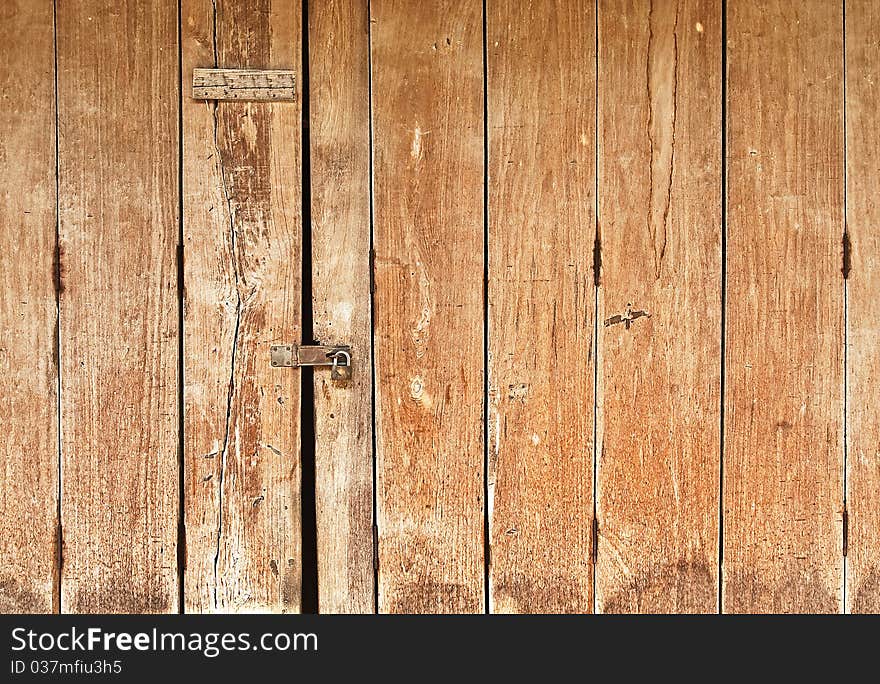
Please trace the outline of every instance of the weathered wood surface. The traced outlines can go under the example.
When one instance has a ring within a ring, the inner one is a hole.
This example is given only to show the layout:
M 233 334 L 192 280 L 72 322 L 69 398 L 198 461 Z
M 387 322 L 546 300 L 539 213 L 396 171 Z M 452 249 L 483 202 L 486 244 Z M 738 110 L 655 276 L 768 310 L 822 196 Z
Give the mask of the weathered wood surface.
M 185 601 L 186 612 L 298 612 L 301 598 L 300 459 L 300 370 L 270 367 L 270 345 L 301 342 L 301 127 L 299 103 L 200 102 L 183 98 L 184 313 L 184 451 L 186 544 Z M 301 69 L 301 7 L 285 0 L 184 0 L 182 7 L 183 88 L 194 68 L 232 64 L 247 68 Z
M 178 96 L 177 3 L 167 0 L 150 3 L 85 1 L 57 3 L 58 114 L 59 124 L 59 252 L 61 401 L 63 558 L 61 584 L 61 610 L 73 613 L 126 612 L 172 612 L 178 609 L 178 314 L 175 257 L 178 229 Z
M 375 346 L 377 394 L 377 506 L 379 541 L 379 610 L 383 612 L 484 612 L 484 600 L 483 287 L 483 125 L 482 4 L 475 0 L 423 3 L 410 0 L 375 0 L 371 4 L 374 150 L 375 292 Z
M 490 605 L 493 612 L 590 612 L 592 608 L 593 380 L 594 277 L 592 272 L 595 217 L 595 4 L 586 0 L 527 3 L 510 0 L 490 0 L 487 6 L 489 203 L 489 412 Z M 535 36 L 554 36 L 550 42 Z
M 876 121 L 880 11 L 871 0 L 727 2 L 728 53 L 722 55 L 721 0 L 489 1 L 331 0 L 310 3 L 311 94 L 302 90 L 302 3 L 279 0 L 183 0 L 179 27 L 177 2 L 57 2 L 7 2 L 0 11 L 0 182 L 0 610 L 15 612 L 173 612 L 265 611 L 299 611 L 301 598 L 300 369 L 270 367 L 269 345 L 301 343 L 301 102 L 310 97 L 314 337 L 324 344 L 352 344 L 355 380 L 342 385 L 320 370 L 314 377 L 319 608 L 329 612 L 483 612 L 546 611 L 880 611 L 880 500 L 878 302 L 880 131 Z M 376 393 L 378 605 L 373 557 L 373 381 Z M 375 299 L 370 296 L 370 182 L 374 191 Z M 180 328 L 175 248 L 184 243 L 183 324 Z M 598 549 L 593 548 L 594 427 L 597 444 Z M 727 164 L 726 266 L 722 259 L 722 162 Z M 849 527 L 844 573 L 844 495 Z M 372 376 L 371 324 L 378 344 Z
M 332 382 L 329 371 L 314 373 L 316 461 L 316 508 L 318 555 L 318 605 L 321 613 L 370 613 L 375 611 L 372 525 L 373 515 L 373 441 L 370 259 L 370 135 L 368 3 L 364 0 L 329 0 L 309 5 L 311 187 L 312 191 L 312 286 L 314 338 L 322 343 L 352 345 L 353 373 L 351 383 Z
M 251 101 L 274 100 L 287 100 L 291 101 L 296 99 L 296 81 L 295 72 L 291 70 L 214 69 L 194 68 L 192 74 L 192 95 L 193 99 L 216 100 L 238 100 Z
M 0 123 L 0 358 L 0 576 L 0 613 L 50 613 L 58 610 L 57 517 L 58 459 L 56 301 L 52 270 L 56 239 L 56 179 L 53 4 L 52 0 L 16 4 L 0 13 L 0 45 L 4 46 L 0 60 L 0 101 L 4 104 Z
M 719 0 L 686 0 L 659 3 L 648 0 L 617 0 L 601 4 L 599 15 L 599 218 L 601 229 L 601 281 L 599 293 L 599 360 L 600 416 L 597 505 L 599 522 L 599 543 L 596 582 L 597 609 L 602 612 L 717 612 L 718 580 L 721 329 L 721 4 Z M 648 314 L 628 322 L 626 308 Z
M 847 290 L 848 355 L 848 405 L 847 503 L 849 526 L 847 564 L 846 611 L 859 613 L 880 613 L 880 293 L 880 202 L 877 197 L 880 174 L 880 115 L 877 108 L 880 95 L 880 6 L 871 0 L 846 0 L 846 139 L 847 181 L 846 195 L 847 227 L 851 248 Z
M 842 533 L 843 483 L 843 298 L 842 257 L 844 168 L 842 4 L 827 2 L 793 3 L 783 0 L 759 3 L 735 2 L 728 3 L 728 126 L 727 299 L 724 464 L 723 607 L 726 612 L 840 612 L 843 580 Z

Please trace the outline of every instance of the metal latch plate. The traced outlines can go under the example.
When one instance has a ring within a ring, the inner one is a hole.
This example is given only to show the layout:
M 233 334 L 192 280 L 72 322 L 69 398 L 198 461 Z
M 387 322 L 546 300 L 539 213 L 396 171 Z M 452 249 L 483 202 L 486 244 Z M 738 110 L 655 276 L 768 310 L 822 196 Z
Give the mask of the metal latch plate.
M 270 362 L 272 367 L 295 367 L 294 358 L 295 358 L 293 345 L 272 345 L 270 349 Z

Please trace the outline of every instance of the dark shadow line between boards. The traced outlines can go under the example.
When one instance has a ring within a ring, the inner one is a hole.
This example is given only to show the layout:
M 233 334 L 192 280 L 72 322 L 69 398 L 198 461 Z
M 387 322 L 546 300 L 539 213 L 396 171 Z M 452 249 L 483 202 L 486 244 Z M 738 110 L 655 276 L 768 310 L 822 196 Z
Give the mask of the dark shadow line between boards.
M 316 452 L 314 375 L 313 368 L 301 368 L 300 386 L 301 519 L 301 613 L 314 614 L 319 612 L 316 490 Z M 302 344 L 310 345 L 315 344 L 313 322 L 312 233 L 312 215 L 310 112 L 309 25 L 309 0 L 302 0 L 301 42 L 302 100 L 301 107 L 302 127 L 301 147 L 302 157 L 301 176 L 302 182 L 301 303 L 301 330 Z

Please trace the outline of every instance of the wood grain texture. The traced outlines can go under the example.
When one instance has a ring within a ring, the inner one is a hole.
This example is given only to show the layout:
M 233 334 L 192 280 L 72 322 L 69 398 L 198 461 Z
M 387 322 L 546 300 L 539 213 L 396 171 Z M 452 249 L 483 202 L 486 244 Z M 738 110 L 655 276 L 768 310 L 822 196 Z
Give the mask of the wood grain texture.
M 45 0 L 38 2 L 9 2 L 0 7 L 0 99 L 3 103 L 3 115 L 0 119 L 0 333 L 0 518 L 0 613 L 50 613 L 58 610 L 57 581 L 57 515 L 58 451 L 56 303 L 53 275 L 56 234 L 56 181 L 53 2 Z
M 178 227 L 178 96 L 177 3 L 167 0 L 152 2 L 87 0 L 57 3 L 59 149 L 60 315 L 63 552 L 61 610 L 76 613 L 131 612 L 176 612 L 178 605 L 177 531 L 178 521 L 178 312 L 175 255 Z
M 846 139 L 847 180 L 846 195 L 847 225 L 852 251 L 847 289 L 848 357 L 848 413 L 847 502 L 849 525 L 847 565 L 846 611 L 858 613 L 880 613 L 880 411 L 880 268 L 880 203 L 876 197 L 880 177 L 880 117 L 877 106 L 880 95 L 880 5 L 870 0 L 846 0 Z
M 483 167 L 482 5 L 477 0 L 425 2 L 413 0 L 375 0 L 371 3 L 374 148 L 375 340 L 377 403 L 377 510 L 379 530 L 379 610 L 383 612 L 484 612 L 483 463 Z
M 601 4 L 599 19 L 599 209 L 602 265 L 599 298 L 600 418 L 597 505 L 600 530 L 596 582 L 597 609 L 603 612 L 718 612 L 721 332 L 721 9 L 720 0 L 679 0 L 675 2 L 617 0 Z M 628 308 L 650 314 L 631 321 L 613 322 L 613 316 L 625 314 Z
M 267 100 L 285 100 L 292 101 L 296 99 L 296 78 L 293 70 L 216 69 L 194 68 L 192 74 L 192 95 L 194 99 L 258 101 Z
M 301 599 L 300 370 L 270 367 L 270 345 L 301 342 L 301 127 L 299 103 L 198 102 L 184 98 L 183 135 L 185 286 L 184 310 L 186 587 L 186 612 L 298 612 Z M 194 68 L 221 65 L 245 68 L 301 70 L 301 7 L 284 0 L 184 0 L 182 7 L 183 81 L 187 84 Z
M 595 220 L 595 3 L 584 0 L 529 2 L 490 0 L 487 6 L 489 173 L 489 497 L 491 550 L 490 603 L 492 612 L 592 612 L 593 412 L 593 331 L 595 308 L 592 267 Z
M 842 537 L 843 479 L 843 280 L 841 275 L 843 222 L 843 55 L 841 3 L 774 0 L 762 3 L 728 2 L 728 124 L 727 301 L 724 469 L 723 608 L 725 612 L 840 612 L 843 578 Z
M 316 510 L 318 549 L 318 604 L 321 613 L 371 613 L 375 611 L 372 525 L 373 507 L 373 446 L 370 260 L 370 131 L 368 3 L 364 0 L 328 0 L 309 4 L 311 189 L 312 193 L 312 285 L 314 338 L 324 344 L 351 344 L 354 365 L 351 383 L 332 382 L 329 372 L 314 372 L 316 463 Z

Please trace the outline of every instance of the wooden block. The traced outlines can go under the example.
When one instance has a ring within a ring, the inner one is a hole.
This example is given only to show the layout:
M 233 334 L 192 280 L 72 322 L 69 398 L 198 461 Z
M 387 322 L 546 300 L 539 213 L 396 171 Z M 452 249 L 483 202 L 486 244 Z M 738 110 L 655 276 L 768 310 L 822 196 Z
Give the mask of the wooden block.
M 727 268 L 723 480 L 723 612 L 841 612 L 843 583 L 842 524 L 844 481 L 843 417 L 844 413 L 844 282 L 842 272 L 842 238 L 844 231 L 844 123 L 842 2 L 728 2 Z
M 880 280 L 880 203 L 877 199 L 877 189 L 880 184 L 880 115 L 877 104 L 880 99 L 880 80 L 877 75 L 880 64 L 880 5 L 874 0 L 846 0 L 846 91 L 847 227 L 851 253 L 847 264 L 848 378 L 848 415 L 847 498 L 848 520 L 846 610 L 855 613 L 880 613 L 880 446 Z
M 193 72 L 193 99 L 202 100 L 280 101 L 296 101 L 295 72 L 291 70 L 214 69 L 196 68 Z
M 599 220 L 601 228 L 601 274 L 599 294 L 599 406 L 597 498 L 599 541 L 596 582 L 598 612 L 716 612 L 718 608 L 722 246 L 721 163 L 721 0 L 684 0 L 662 3 L 645 0 L 613 0 L 599 4 Z M 651 314 L 628 321 L 627 311 Z
M 373 445 L 370 262 L 370 168 L 369 53 L 367 0 L 333 0 L 310 4 L 310 128 L 312 187 L 312 257 L 314 338 L 326 344 L 351 344 L 357 368 L 350 383 L 333 382 L 327 372 L 314 373 L 316 456 L 316 505 L 319 608 L 322 613 L 372 613 L 374 609 L 374 582 L 372 521 L 373 481 Z
M 222 106 L 183 99 L 183 120 L 184 366 L 184 474 L 186 538 L 185 603 L 186 612 L 299 612 L 301 597 L 300 369 L 270 367 L 270 345 L 301 343 L 301 115 L 299 103 L 277 108 L 262 102 L 232 102 Z M 183 73 L 214 58 L 266 69 L 299 62 L 301 51 L 301 6 L 288 0 L 184 0 L 181 7 L 183 22 Z
M 176 0 L 158 0 L 147 7 L 131 2 L 110 5 L 103 0 L 57 4 L 59 240 L 62 473 L 61 500 L 63 535 L 61 610 L 74 613 L 176 613 L 179 600 L 178 550 L 179 436 L 178 409 L 178 296 L 176 256 L 178 237 L 178 9 Z
M 58 460 L 56 298 L 53 260 L 56 244 L 56 190 L 53 2 L 26 2 L 5 4 L 0 29 L 0 44 L 4 45 L 0 81 L 0 101 L 4 110 L 0 122 L 0 302 L 0 516 L 0 613 L 50 613 L 58 610 L 58 577 L 57 516 Z
M 492 612 L 592 612 L 593 370 L 594 293 L 592 268 L 595 219 L 595 3 L 590 0 L 556 0 L 538 3 L 492 0 L 487 4 L 489 179 L 489 458 L 488 481 L 491 549 L 490 604 Z M 535 40 L 536 35 L 554 36 L 550 41 Z
M 375 310 L 377 437 L 377 511 L 379 531 L 379 610 L 383 612 L 484 612 L 483 283 L 483 57 L 482 4 L 479 0 L 439 0 L 427 3 L 404 0 L 372 0 L 371 7 L 374 142 Z

